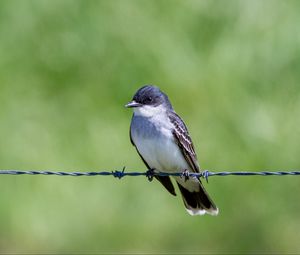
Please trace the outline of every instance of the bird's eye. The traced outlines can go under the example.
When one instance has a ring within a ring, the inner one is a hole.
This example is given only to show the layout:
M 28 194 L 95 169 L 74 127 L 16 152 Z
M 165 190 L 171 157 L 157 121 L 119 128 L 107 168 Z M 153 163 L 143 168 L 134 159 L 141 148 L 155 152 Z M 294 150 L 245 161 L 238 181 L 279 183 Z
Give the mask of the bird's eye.
M 150 97 L 147 97 L 147 102 L 152 102 L 153 98 L 152 100 L 152 97 L 148 96 Z

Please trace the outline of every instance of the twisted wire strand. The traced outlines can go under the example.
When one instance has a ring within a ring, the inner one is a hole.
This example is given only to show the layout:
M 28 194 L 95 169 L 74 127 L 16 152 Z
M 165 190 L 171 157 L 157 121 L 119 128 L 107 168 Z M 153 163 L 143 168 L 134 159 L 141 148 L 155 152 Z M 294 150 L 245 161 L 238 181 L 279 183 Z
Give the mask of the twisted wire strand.
M 54 171 L 46 170 L 0 170 L 0 175 L 45 175 L 68 176 L 78 177 L 83 176 L 112 176 L 120 179 L 126 176 L 132 176 L 130 177 L 139 176 L 145 176 L 151 181 L 154 176 L 176 176 L 189 177 L 204 178 L 208 182 L 208 177 L 215 176 L 275 176 L 300 175 L 300 171 L 262 171 L 258 172 L 244 171 L 228 171 L 216 172 L 205 170 L 200 173 L 193 173 L 185 171 L 184 172 L 172 173 L 160 172 L 152 170 L 149 170 L 145 172 L 125 172 L 125 166 L 121 171 L 117 170 L 113 171 L 99 171 L 77 172 Z

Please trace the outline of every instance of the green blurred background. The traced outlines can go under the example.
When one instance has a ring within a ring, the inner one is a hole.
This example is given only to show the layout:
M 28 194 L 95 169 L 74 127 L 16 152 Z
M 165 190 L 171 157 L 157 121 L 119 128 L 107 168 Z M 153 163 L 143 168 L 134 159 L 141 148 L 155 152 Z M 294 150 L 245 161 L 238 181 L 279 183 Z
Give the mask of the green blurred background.
M 148 83 L 156 84 L 168 95 L 176 110 L 186 122 L 192 135 L 202 168 L 214 171 L 259 170 L 300 170 L 300 1 L 157 1 L 135 0 L 94 1 L 40 0 L 32 1 L 2 0 L 0 6 L 0 169 L 45 169 L 71 171 L 115 170 L 127 165 L 127 171 L 144 171 L 145 167 L 130 143 L 128 135 L 131 113 L 124 105 L 139 87 Z M 211 177 L 206 187 L 220 209 L 219 216 L 190 217 L 185 210 L 180 197 L 175 198 L 168 194 L 158 182 L 149 182 L 144 177 L 117 179 L 105 177 L 0 176 L 0 253 L 120 253 L 253 253 L 257 252 L 300 253 L 300 205 L 299 201 L 300 177 Z

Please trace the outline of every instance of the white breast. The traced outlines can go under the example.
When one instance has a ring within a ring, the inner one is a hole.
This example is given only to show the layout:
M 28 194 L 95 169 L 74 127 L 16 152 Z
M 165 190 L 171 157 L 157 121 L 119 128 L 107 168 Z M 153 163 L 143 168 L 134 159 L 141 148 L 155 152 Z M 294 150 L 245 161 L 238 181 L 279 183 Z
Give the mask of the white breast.
M 175 141 L 172 132 L 172 124 L 169 120 L 165 114 L 157 114 L 147 117 L 140 114 L 135 114 L 132 120 L 131 129 L 131 136 L 133 141 L 139 152 L 144 159 L 150 167 L 155 169 L 159 171 L 168 172 L 177 172 L 182 171 L 186 169 L 191 170 L 188 165 L 181 151 Z

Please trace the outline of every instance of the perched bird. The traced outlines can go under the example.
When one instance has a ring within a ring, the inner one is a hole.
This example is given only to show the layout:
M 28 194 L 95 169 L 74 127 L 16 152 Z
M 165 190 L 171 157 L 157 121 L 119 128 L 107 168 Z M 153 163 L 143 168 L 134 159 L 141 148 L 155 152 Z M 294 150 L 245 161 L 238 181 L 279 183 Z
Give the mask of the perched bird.
M 186 126 L 181 118 L 175 112 L 166 94 L 160 91 L 158 87 L 151 85 L 146 85 L 139 89 L 135 94 L 132 101 L 125 106 L 133 109 L 134 113 L 131 121 L 130 130 L 130 140 L 135 147 L 138 153 L 149 170 L 153 170 L 170 173 L 185 172 L 185 171 L 199 173 L 200 169 L 194 147 Z M 175 178 L 182 196 L 185 207 L 189 214 L 194 215 L 202 215 L 206 213 L 213 215 L 218 215 L 218 209 L 204 188 L 200 180 L 195 177 L 184 177 L 176 176 Z M 176 196 L 175 189 L 169 176 L 154 176 L 172 195 Z

